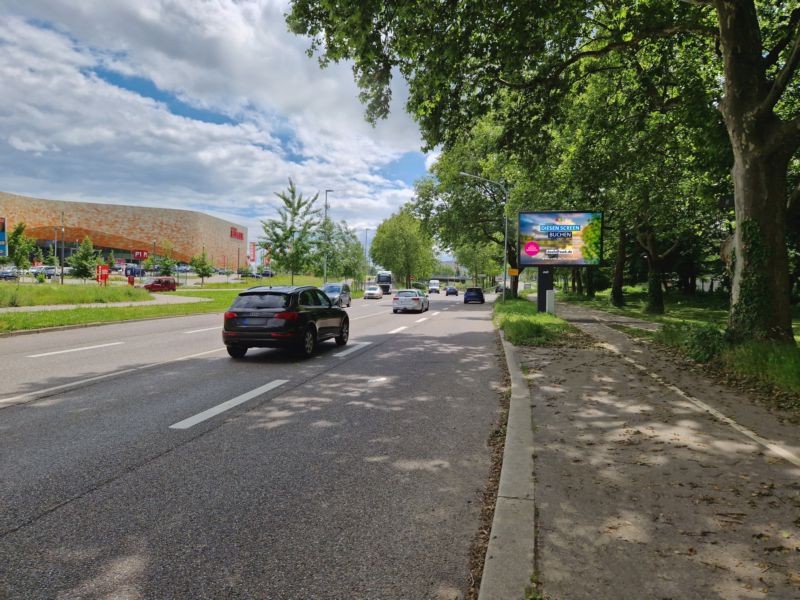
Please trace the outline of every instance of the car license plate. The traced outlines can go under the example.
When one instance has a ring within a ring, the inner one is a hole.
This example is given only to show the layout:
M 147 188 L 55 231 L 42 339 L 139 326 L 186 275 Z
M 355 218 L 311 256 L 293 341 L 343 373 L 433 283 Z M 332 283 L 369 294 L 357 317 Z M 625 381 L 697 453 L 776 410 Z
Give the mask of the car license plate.
M 240 319 L 240 324 L 244 326 L 266 325 L 268 319 L 264 318 L 254 318 L 244 318 Z

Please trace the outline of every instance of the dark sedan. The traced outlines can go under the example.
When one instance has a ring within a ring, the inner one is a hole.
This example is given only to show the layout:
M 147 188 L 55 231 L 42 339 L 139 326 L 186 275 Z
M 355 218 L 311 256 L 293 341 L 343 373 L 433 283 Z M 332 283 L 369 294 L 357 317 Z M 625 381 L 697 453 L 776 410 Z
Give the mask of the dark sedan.
M 446 290 L 446 296 L 453 295 L 458 296 L 458 290 L 457 288 L 453 286 L 449 286 Z
M 466 290 L 464 294 L 464 303 L 478 302 L 482 304 L 485 302 L 484 294 L 482 289 L 478 287 L 471 287 Z
M 250 347 L 289 347 L 305 357 L 313 355 L 319 342 L 333 338 L 339 346 L 345 345 L 349 337 L 349 321 L 346 311 L 334 305 L 322 290 L 309 286 L 288 286 L 274 287 L 258 286 L 240 293 L 224 316 L 223 339 L 229 355 L 234 358 L 243 358 Z

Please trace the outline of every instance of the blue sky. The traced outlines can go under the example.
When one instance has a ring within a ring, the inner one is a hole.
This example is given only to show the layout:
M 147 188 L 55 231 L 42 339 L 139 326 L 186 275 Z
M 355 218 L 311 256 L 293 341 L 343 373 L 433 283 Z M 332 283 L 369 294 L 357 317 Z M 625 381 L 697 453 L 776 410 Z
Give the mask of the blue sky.
M 117 0 L 84 0 L 68 3 L 58 0 L 5 0 L 0 8 L 0 75 L 3 85 L 0 113 L 0 187 L 2 191 L 45 198 L 144 205 L 200 210 L 247 226 L 252 237 L 258 234 L 261 219 L 273 217 L 277 193 L 285 189 L 290 177 L 305 196 L 330 188 L 331 216 L 359 230 L 373 228 L 413 197 L 413 182 L 425 174 L 428 157 L 420 152 L 419 130 L 403 109 L 406 92 L 403 82 L 396 82 L 391 117 L 374 127 L 365 122 L 349 64 L 339 64 L 323 70 L 305 54 L 309 42 L 288 33 L 282 16 L 288 6 L 284 0 L 223 0 L 201 3 L 190 0 L 146 0 L 134 3 Z

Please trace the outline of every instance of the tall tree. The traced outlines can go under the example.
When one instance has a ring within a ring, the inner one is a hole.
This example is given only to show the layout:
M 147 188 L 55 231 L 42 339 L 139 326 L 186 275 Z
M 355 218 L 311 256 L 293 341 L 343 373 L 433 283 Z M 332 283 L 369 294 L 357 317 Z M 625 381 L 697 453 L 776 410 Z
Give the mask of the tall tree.
M 201 254 L 192 256 L 189 262 L 190 265 L 195 272 L 201 279 L 201 286 L 204 286 L 204 279 L 211 276 L 214 272 L 214 265 L 209 261 L 208 256 L 205 250 Z
M 411 285 L 411 275 L 419 279 L 425 279 L 430 275 L 436 263 L 431 239 L 422 226 L 421 222 L 413 216 L 408 208 L 404 207 L 400 211 L 381 223 L 378 227 L 370 247 L 370 255 L 373 261 L 390 270 L 397 281 L 404 281 L 407 288 Z
M 264 235 L 259 241 L 260 247 L 268 251 L 276 268 L 290 272 L 292 285 L 294 282 L 294 275 L 303 271 L 309 266 L 314 244 L 314 230 L 320 223 L 318 216 L 320 211 L 313 208 L 319 194 L 306 198 L 299 194 L 294 183 L 290 178 L 287 190 L 275 193 L 282 203 L 277 209 L 279 218 L 262 221 Z
M 14 228 L 8 237 L 7 244 L 9 255 L 16 268 L 21 270 L 28 269 L 31 265 L 30 260 L 31 256 L 35 250 L 36 245 L 34 239 L 30 238 L 24 233 L 27 226 L 24 222 L 19 222 Z
M 418 2 L 391 3 L 350 0 L 292 0 L 287 19 L 291 31 L 311 37 L 311 51 L 321 51 L 321 63 L 351 58 L 370 120 L 386 116 L 391 98 L 391 76 L 398 71 L 409 83 L 408 109 L 420 124 L 428 146 L 447 145 L 478 116 L 494 109 L 506 98 L 514 98 L 507 112 L 509 122 L 525 122 L 516 135 L 524 135 L 557 111 L 558 100 L 570 91 L 570 83 L 588 77 L 603 77 L 609 68 L 605 58 L 615 55 L 631 56 L 649 48 L 675 48 L 673 63 L 683 62 L 690 50 L 704 49 L 699 61 L 688 61 L 691 67 L 705 72 L 708 91 L 720 92 L 716 102 L 724 120 L 734 158 L 733 175 L 736 222 L 734 245 L 735 254 L 729 327 L 732 337 L 774 339 L 793 343 L 790 314 L 786 216 L 795 195 L 787 198 L 787 168 L 800 145 L 800 106 L 796 82 L 800 56 L 800 12 L 790 0 L 647 0 L 635 3 L 588 0 L 518 3 L 495 0 L 467 0 L 456 3 Z M 691 95 L 694 89 L 683 88 L 678 95 Z
M 72 274 L 77 277 L 86 280 L 86 279 L 95 277 L 96 271 L 96 267 L 100 261 L 98 253 L 94 248 L 92 241 L 89 236 L 86 236 L 76 251 L 66 260 L 73 269 Z

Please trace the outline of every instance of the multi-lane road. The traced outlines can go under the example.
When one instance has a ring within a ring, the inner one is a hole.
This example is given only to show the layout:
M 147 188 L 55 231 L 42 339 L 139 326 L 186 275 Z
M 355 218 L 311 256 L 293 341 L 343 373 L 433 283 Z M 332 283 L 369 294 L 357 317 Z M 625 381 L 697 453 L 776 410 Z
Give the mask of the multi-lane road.
M 221 314 L 144 321 L 0 338 L 0 598 L 349 598 L 454 598 L 467 589 L 469 549 L 480 523 L 481 494 L 489 468 L 488 436 L 497 417 L 500 377 L 489 305 L 464 305 L 459 297 L 433 296 L 429 313 L 392 315 L 390 297 L 379 301 L 356 300 L 349 310 L 352 337 L 345 348 L 323 342 L 316 357 L 305 361 L 281 350 L 251 349 L 244 360 L 230 360 L 221 341 Z

